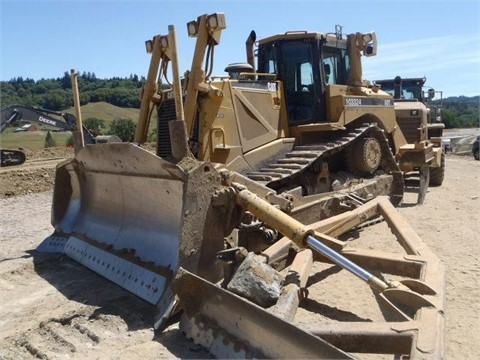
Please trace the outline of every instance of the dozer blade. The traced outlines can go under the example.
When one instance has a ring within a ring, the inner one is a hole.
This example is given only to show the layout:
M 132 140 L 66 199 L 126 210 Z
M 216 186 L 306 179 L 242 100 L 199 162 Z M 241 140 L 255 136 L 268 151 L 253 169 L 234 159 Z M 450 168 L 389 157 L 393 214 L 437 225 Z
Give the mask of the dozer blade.
M 135 145 L 127 143 L 86 145 L 74 158 L 59 165 L 56 172 L 52 212 L 52 224 L 56 231 L 37 248 L 41 252 L 61 252 L 152 304 L 160 304 L 158 311 L 160 317 L 172 307 L 173 296 L 168 288 L 179 265 L 209 279 L 214 279 L 218 276 L 216 266 L 203 258 L 214 258 L 216 253 L 223 248 L 222 216 L 213 215 L 210 209 L 212 195 L 221 178 L 212 165 L 187 158 L 178 164 L 171 163 Z M 206 223 L 210 224 L 207 230 L 203 227 Z

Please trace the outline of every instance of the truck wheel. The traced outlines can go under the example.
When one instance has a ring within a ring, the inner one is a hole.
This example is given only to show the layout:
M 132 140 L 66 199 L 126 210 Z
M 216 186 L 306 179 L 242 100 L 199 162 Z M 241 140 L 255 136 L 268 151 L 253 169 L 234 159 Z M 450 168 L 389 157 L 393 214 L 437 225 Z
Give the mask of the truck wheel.
M 441 157 L 441 162 L 440 167 L 431 167 L 430 170 L 430 178 L 429 185 L 432 186 L 441 186 L 443 182 L 444 178 L 445 168 L 445 153 L 442 152 Z
M 477 149 L 476 151 L 475 149 L 474 156 L 475 160 L 480 160 L 480 156 L 479 149 Z
M 371 174 L 376 171 L 380 164 L 382 156 L 381 147 L 377 139 L 373 138 L 362 138 L 350 146 L 348 153 L 348 163 L 351 171 L 358 175 L 366 175 Z

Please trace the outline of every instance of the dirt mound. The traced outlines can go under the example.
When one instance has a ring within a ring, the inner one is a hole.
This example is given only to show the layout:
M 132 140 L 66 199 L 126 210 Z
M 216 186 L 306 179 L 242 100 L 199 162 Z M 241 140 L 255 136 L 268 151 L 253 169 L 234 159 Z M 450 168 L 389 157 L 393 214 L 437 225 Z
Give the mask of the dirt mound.
M 74 149 L 71 147 L 55 147 L 43 149 L 21 149 L 25 152 L 27 159 L 25 163 L 21 165 L 4 167 L 0 168 L 0 198 L 16 196 L 53 190 L 55 175 L 55 168 L 58 163 L 64 160 L 74 157 Z M 154 152 L 155 148 L 154 142 L 143 145 L 146 150 Z
M 50 147 L 52 148 L 38 149 L 25 149 L 23 150 L 26 154 L 28 160 L 33 161 L 31 160 L 44 159 L 60 159 L 72 157 L 74 156 L 74 151 L 73 147 Z

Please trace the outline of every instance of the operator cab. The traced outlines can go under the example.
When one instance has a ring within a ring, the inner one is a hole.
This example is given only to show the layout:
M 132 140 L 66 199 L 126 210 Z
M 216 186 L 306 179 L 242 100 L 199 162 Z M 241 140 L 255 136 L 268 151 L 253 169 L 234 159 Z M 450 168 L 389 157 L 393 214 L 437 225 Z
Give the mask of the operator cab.
M 380 86 L 382 90 L 388 93 L 393 96 L 395 100 L 417 100 L 421 102 L 425 102 L 425 98 L 423 92 L 423 87 L 427 78 L 409 78 L 403 79 L 399 76 L 397 76 L 393 79 L 383 80 L 376 80 L 375 84 Z
M 350 58 L 347 48 L 347 40 L 335 34 L 326 34 L 298 31 L 273 36 L 260 41 L 258 49 L 258 72 L 277 74 L 277 79 L 283 82 L 288 121 L 290 126 L 327 121 L 326 110 L 325 92 L 328 85 L 335 84 L 346 85 L 350 71 Z

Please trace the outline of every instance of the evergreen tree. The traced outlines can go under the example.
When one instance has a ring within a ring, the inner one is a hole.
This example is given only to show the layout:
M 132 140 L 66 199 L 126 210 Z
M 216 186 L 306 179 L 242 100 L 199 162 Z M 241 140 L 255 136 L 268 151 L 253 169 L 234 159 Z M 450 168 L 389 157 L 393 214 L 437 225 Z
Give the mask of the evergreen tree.
M 44 148 L 56 147 L 56 141 L 54 140 L 50 131 L 48 131 L 45 139 L 45 143 Z

